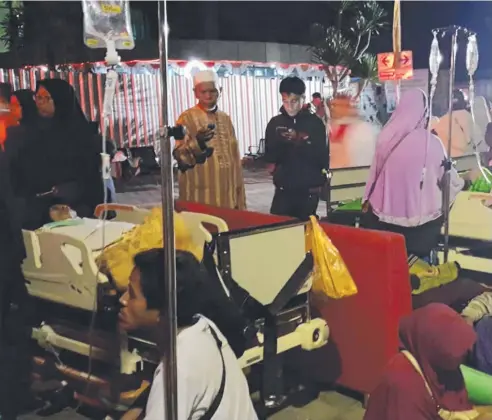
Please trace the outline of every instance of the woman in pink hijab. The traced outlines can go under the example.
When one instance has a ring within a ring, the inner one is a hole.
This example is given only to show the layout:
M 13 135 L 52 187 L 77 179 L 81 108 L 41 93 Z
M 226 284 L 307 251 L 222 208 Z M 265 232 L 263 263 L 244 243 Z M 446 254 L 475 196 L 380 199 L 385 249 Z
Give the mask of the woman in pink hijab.
M 408 252 L 422 258 L 428 257 L 432 249 L 437 245 L 442 223 L 442 184 L 444 173 L 443 163 L 447 156 L 441 141 L 427 130 L 428 118 L 426 94 L 420 89 L 413 89 L 403 93 L 400 101 L 391 118 L 381 131 L 377 141 L 375 156 L 372 163 L 364 197 L 364 201 L 369 214 L 366 227 L 396 232 L 405 235 Z M 452 204 L 458 193 L 464 188 L 465 181 L 459 177 L 454 167 L 451 171 L 451 189 L 450 196 Z

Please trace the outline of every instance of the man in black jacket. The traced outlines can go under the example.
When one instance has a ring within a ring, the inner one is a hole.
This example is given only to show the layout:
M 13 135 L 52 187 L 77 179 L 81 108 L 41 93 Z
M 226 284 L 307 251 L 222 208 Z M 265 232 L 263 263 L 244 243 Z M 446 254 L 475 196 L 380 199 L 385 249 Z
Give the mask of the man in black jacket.
M 321 119 L 304 108 L 305 94 L 305 83 L 297 77 L 289 77 L 282 80 L 280 84 L 280 91 L 283 105 L 278 116 L 271 119 L 266 129 L 265 144 L 265 159 L 270 165 L 275 187 L 275 192 L 270 211 L 273 214 L 290 216 L 305 220 L 316 213 L 320 194 L 326 182 L 329 165 L 329 149 L 326 132 L 326 128 Z

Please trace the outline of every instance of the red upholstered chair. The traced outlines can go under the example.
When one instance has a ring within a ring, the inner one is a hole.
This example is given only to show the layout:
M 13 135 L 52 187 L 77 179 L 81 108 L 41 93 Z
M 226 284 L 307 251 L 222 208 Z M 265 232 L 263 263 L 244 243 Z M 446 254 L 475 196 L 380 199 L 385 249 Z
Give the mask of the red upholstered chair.
M 358 287 L 358 295 L 340 300 L 315 299 L 313 303 L 330 327 L 329 344 L 323 348 L 312 352 L 297 352 L 294 358 L 296 363 L 302 370 L 306 377 L 323 382 L 333 382 L 350 389 L 364 393 L 370 393 L 375 386 L 384 367 L 388 361 L 398 350 L 398 327 L 399 319 L 411 311 L 411 295 L 405 246 L 403 236 L 386 232 L 372 231 L 337 225 L 322 223 L 323 228 L 340 252 Z M 225 220 L 231 230 L 276 223 L 288 220 L 290 218 L 259 213 L 218 208 L 195 203 L 177 201 L 175 210 L 206 213 L 219 217 Z
M 330 328 L 330 340 L 336 347 L 340 356 L 340 375 L 336 381 L 340 385 L 364 393 L 370 393 L 377 383 L 380 375 L 387 362 L 398 350 L 398 324 L 401 317 L 410 313 L 412 308 L 406 250 L 403 236 L 386 232 L 375 231 L 322 223 L 323 228 L 340 252 L 358 288 L 358 294 L 345 299 L 315 302 L 318 309 Z

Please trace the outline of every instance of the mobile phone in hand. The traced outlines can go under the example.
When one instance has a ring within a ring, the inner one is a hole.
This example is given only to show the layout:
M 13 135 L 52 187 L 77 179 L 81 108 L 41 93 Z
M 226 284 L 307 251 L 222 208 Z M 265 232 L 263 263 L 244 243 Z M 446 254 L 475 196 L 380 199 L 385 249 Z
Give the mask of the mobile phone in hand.
M 276 132 L 280 135 L 282 135 L 288 132 L 289 132 L 289 128 L 287 127 L 280 126 L 282 127 L 276 127 Z

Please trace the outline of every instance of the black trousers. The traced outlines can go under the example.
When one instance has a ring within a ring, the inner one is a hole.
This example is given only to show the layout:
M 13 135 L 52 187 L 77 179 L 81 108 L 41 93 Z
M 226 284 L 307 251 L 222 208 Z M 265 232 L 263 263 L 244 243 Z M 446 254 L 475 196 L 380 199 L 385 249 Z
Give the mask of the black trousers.
M 21 414 L 26 404 L 31 402 L 29 398 L 30 394 L 32 359 L 30 348 L 30 340 L 32 320 L 31 313 L 33 307 L 28 294 L 20 263 L 15 263 L 16 259 L 7 260 L 4 254 L 0 259 L 0 388 L 0 414 L 3 418 L 12 419 Z
M 316 211 L 319 203 L 319 193 L 308 190 L 288 190 L 280 188 L 276 188 L 270 211 L 271 214 L 288 216 L 304 220 L 308 220 L 311 215 L 316 215 Z
M 379 221 L 379 218 L 371 211 L 370 211 L 364 215 L 362 222 L 363 227 L 369 229 L 388 231 L 400 234 L 405 237 L 406 246 L 408 254 L 412 254 L 420 258 L 428 258 L 432 250 L 438 247 L 443 221 L 443 216 L 419 226 L 413 227 L 404 227 Z

